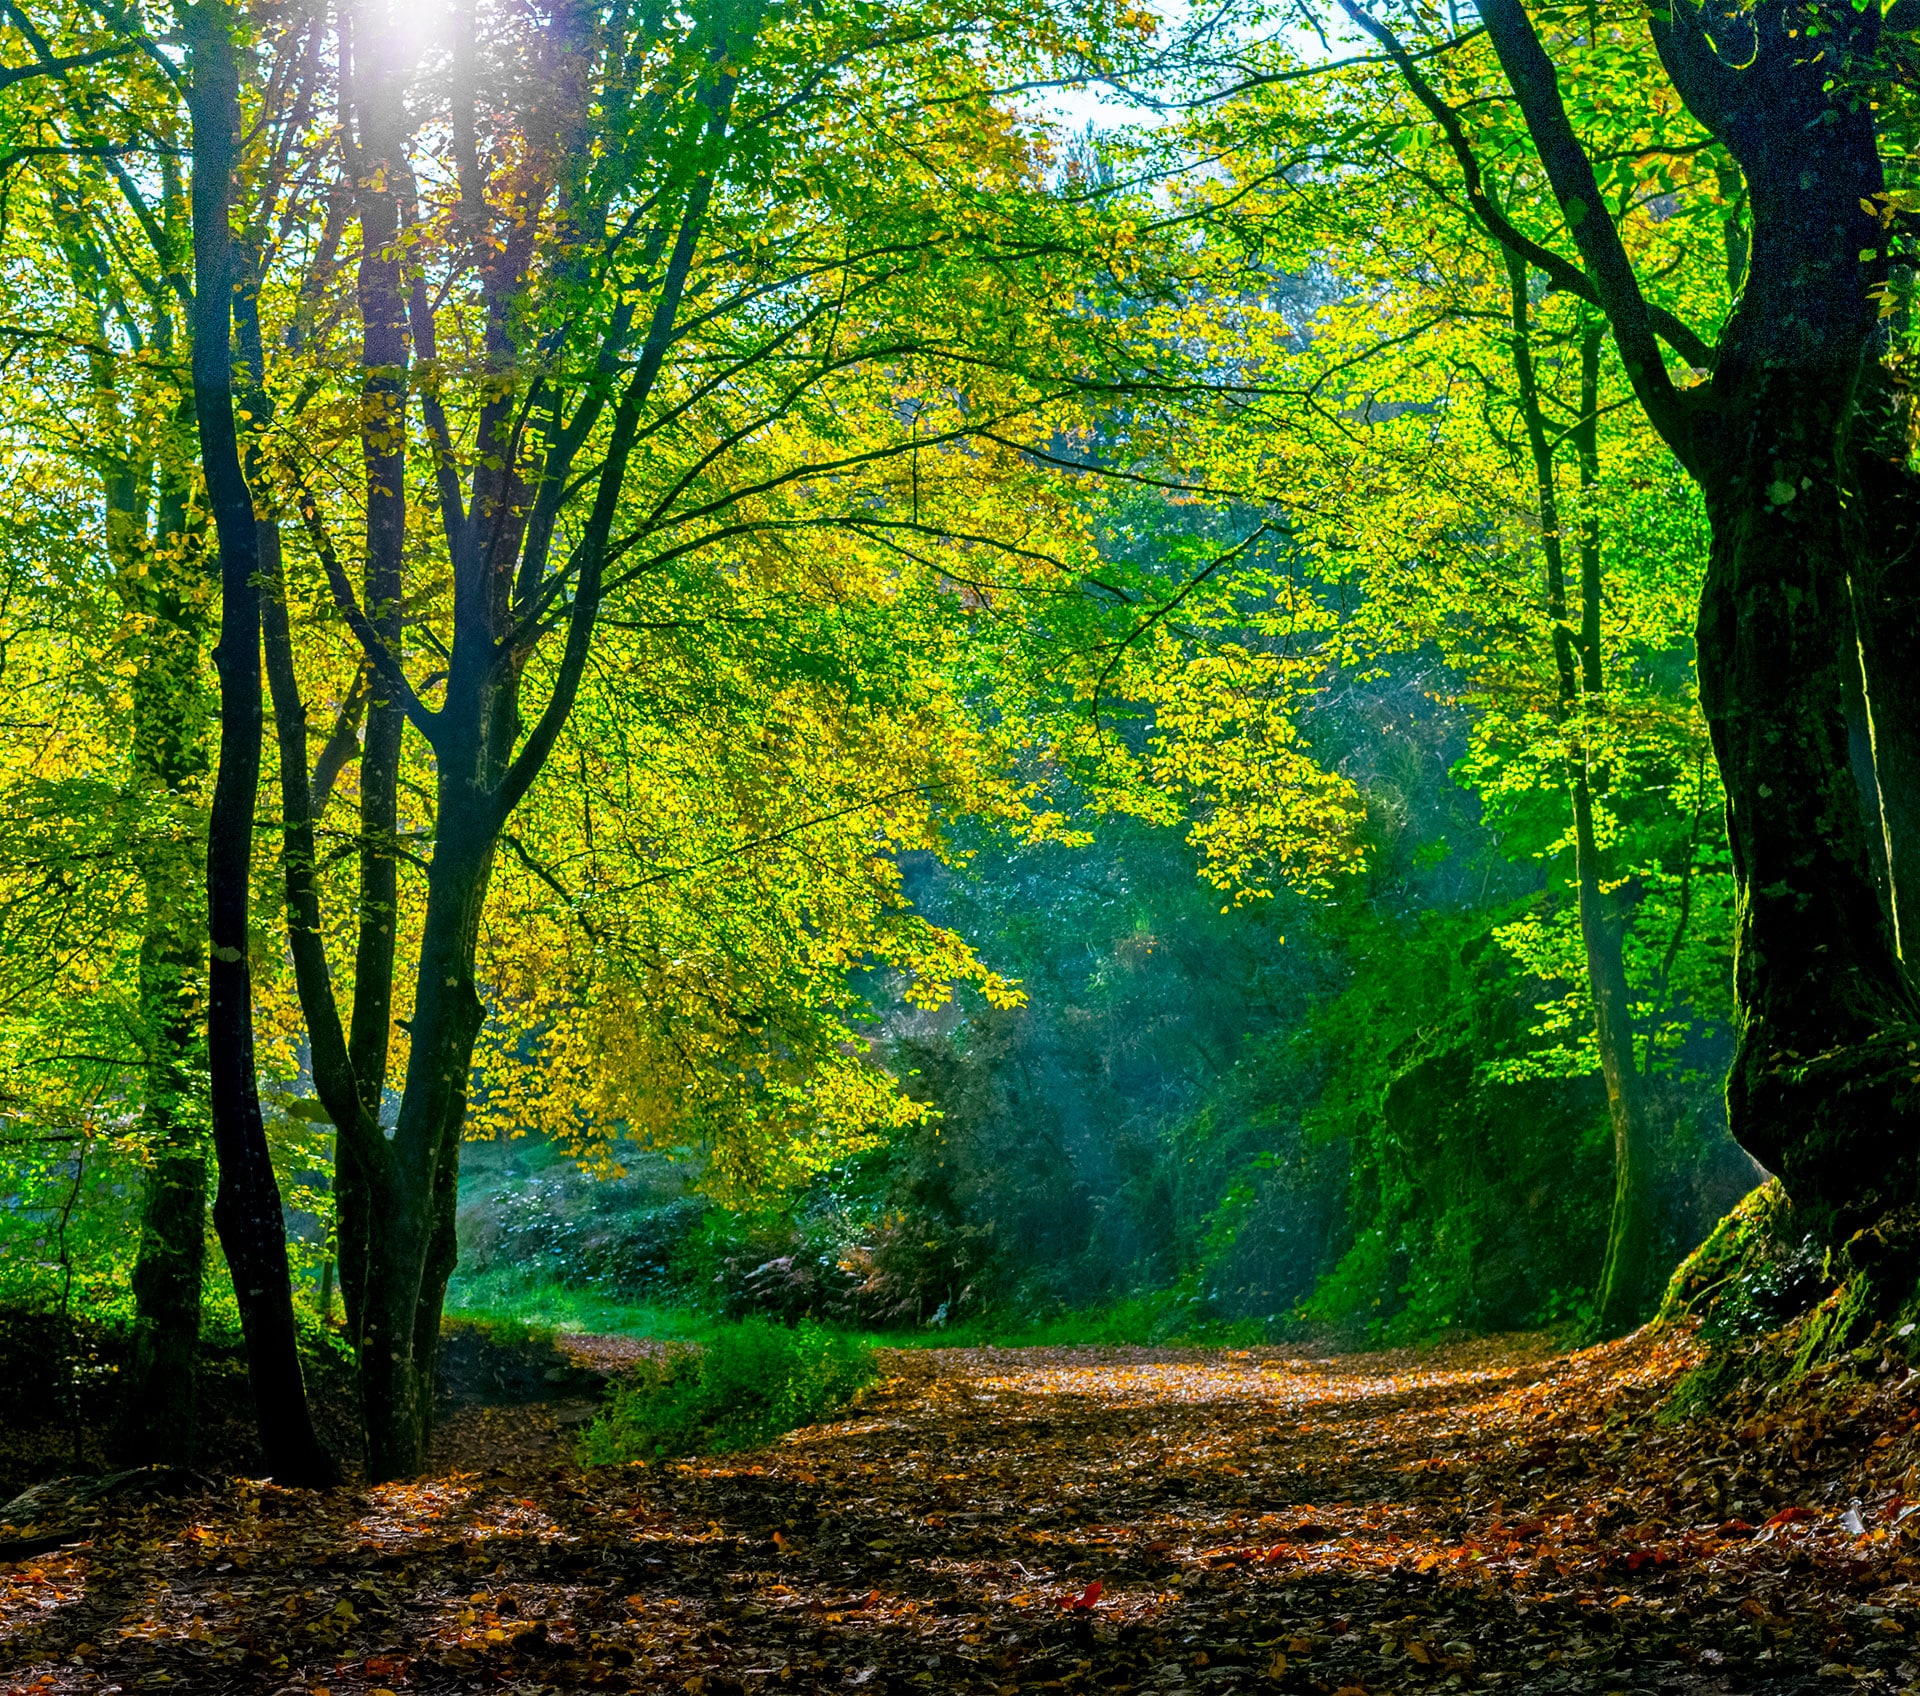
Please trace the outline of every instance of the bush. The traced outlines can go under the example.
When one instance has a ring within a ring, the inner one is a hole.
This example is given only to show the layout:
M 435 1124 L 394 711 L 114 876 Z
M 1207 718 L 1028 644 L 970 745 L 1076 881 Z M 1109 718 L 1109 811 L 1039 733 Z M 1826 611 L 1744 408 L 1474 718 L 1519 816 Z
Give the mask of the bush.
M 896 1209 L 887 1213 L 868 1234 L 871 1241 L 848 1247 L 839 1266 L 856 1281 L 844 1298 L 845 1317 L 884 1328 L 944 1324 L 968 1315 L 977 1304 L 976 1291 L 990 1267 L 994 1246 L 994 1227 L 950 1223 L 933 1215 Z
M 809 1239 L 798 1226 L 783 1222 L 731 1233 L 709 1226 L 706 1251 L 714 1270 L 705 1285 L 705 1303 L 727 1319 L 773 1319 L 786 1324 L 840 1313 L 853 1280 L 840 1266 L 834 1244 Z
M 791 1329 L 752 1317 L 714 1331 L 702 1344 L 669 1344 L 661 1356 L 644 1364 L 629 1380 L 611 1387 L 607 1408 L 586 1430 L 578 1452 L 583 1465 L 607 1464 L 752 1448 L 841 1408 L 878 1373 L 872 1348 L 806 1320 Z

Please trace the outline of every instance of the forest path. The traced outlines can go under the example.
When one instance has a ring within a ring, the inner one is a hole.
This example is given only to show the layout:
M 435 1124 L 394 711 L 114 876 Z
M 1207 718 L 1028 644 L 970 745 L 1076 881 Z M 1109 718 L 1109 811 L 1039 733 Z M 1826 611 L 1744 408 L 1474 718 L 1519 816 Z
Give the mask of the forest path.
M 422 1483 L 313 1496 L 252 1484 L 111 1516 L 89 1548 L 0 1571 L 0 1688 L 12 1692 L 327 1692 L 640 1690 L 722 1696 L 744 1691 L 1288 1691 L 1355 1696 L 1431 1690 L 1722 1692 L 1900 1690 L 1920 1680 L 1907 1648 L 1920 1622 L 1892 1479 L 1911 1461 L 1913 1394 L 1892 1385 L 1810 1407 L 1768 1429 L 1651 1425 L 1643 1411 L 1695 1355 L 1685 1336 L 1557 1356 L 1511 1341 L 1430 1354 L 1306 1359 L 1280 1351 L 994 1350 L 900 1353 L 857 1416 L 724 1461 L 578 1472 L 549 1413 L 516 1408 L 465 1416 L 448 1429 L 449 1472 Z

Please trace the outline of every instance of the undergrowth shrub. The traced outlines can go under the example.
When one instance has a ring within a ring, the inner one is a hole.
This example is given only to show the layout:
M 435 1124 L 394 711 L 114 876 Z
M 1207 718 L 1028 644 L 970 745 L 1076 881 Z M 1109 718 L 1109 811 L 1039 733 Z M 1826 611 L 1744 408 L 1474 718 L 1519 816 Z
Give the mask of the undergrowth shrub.
M 578 1451 L 583 1465 L 598 1465 L 752 1448 L 840 1409 L 878 1375 L 874 1351 L 864 1343 L 805 1320 L 790 1329 L 764 1319 L 751 1318 L 714 1330 L 703 1342 L 668 1344 L 662 1356 L 644 1363 L 627 1381 L 612 1386 L 606 1408 L 585 1431 Z

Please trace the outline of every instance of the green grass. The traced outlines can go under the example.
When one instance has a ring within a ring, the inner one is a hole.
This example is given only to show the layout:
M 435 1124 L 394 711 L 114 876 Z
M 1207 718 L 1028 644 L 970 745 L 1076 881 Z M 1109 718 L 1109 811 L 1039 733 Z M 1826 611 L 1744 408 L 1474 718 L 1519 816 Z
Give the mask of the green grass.
M 669 1338 L 696 1338 L 714 1327 L 714 1319 L 689 1307 L 619 1301 L 584 1289 L 547 1281 L 531 1281 L 509 1270 L 457 1276 L 449 1286 L 446 1307 L 448 1318 L 468 1319 L 491 1325 L 521 1325 L 534 1330 Z
M 870 1346 L 886 1348 L 1124 1346 L 1252 1347 L 1271 1340 L 1264 1320 L 1195 1319 L 1190 1299 L 1173 1290 L 1120 1298 L 1098 1306 L 1037 1318 L 997 1310 L 936 1329 L 844 1332 Z M 690 1306 L 622 1302 L 582 1289 L 503 1270 L 457 1275 L 448 1291 L 447 1316 L 493 1324 L 520 1324 L 538 1330 L 610 1334 L 697 1341 L 722 1328 L 719 1320 Z
M 878 1374 L 873 1350 L 860 1340 L 806 1321 L 790 1328 L 765 1319 L 749 1319 L 712 1328 L 700 1341 L 671 1343 L 661 1358 L 642 1363 L 627 1381 L 612 1386 L 605 1411 L 584 1432 L 578 1451 L 582 1464 L 597 1465 L 653 1460 L 694 1453 L 717 1453 L 760 1446 L 799 1426 L 817 1422 L 847 1405 Z

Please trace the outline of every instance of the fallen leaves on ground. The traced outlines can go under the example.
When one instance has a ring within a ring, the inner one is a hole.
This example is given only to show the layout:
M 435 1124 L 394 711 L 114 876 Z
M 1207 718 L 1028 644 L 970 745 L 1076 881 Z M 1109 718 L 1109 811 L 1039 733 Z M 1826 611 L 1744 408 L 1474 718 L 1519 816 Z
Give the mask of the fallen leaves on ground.
M 1649 1412 L 1698 1351 L 1679 1331 L 1564 1356 L 1512 1340 L 1429 1354 L 1310 1359 L 1280 1351 L 1052 1349 L 899 1354 L 855 1417 L 725 1461 L 579 1472 L 550 1409 L 469 1411 L 443 1432 L 446 1471 L 423 1482 L 315 1495 L 244 1481 L 193 1498 L 107 1509 L 88 1543 L 0 1570 L 0 1690 L 14 1693 L 429 1692 L 632 1690 L 723 1696 L 752 1691 L 1282 1691 L 1349 1696 L 1425 1691 L 1891 1692 L 1920 1684 L 1919 1380 L 1904 1369 L 1802 1391 L 1726 1418 L 1662 1425 Z

